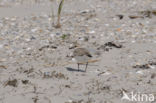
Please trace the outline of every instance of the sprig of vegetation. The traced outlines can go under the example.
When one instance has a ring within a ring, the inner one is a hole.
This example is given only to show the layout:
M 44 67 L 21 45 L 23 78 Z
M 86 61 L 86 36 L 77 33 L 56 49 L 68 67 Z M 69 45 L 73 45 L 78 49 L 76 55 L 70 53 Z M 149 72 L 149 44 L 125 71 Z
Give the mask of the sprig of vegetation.
M 63 6 L 64 0 L 61 0 L 61 1 L 59 5 L 57 16 L 58 16 L 57 21 L 57 25 L 54 27 L 59 28 L 61 27 L 60 21 L 62 8 Z
M 61 36 L 62 40 L 64 40 L 68 37 L 66 36 L 68 35 L 64 34 Z

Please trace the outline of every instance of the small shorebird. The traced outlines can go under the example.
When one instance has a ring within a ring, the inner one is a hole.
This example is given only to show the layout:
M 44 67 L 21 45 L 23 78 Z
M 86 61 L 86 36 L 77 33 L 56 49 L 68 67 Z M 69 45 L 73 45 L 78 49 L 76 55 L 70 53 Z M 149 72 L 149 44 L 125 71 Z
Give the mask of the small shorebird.
M 86 72 L 88 64 L 88 62 L 91 58 L 92 56 L 88 50 L 84 48 L 76 48 L 73 53 L 73 56 L 77 62 L 78 66 L 78 72 L 79 70 L 79 65 L 82 64 L 86 64 L 85 72 Z

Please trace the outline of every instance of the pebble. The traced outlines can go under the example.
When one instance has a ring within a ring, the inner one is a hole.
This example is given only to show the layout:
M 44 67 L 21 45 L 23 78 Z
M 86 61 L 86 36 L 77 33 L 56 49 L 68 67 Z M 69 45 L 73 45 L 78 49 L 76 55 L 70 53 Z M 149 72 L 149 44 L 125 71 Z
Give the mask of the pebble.
M 32 40 L 30 38 L 26 38 L 25 40 L 26 42 L 30 42 Z
M 153 66 L 149 65 L 149 66 L 151 69 L 155 69 L 155 66 Z
M 135 73 L 143 75 L 145 73 L 142 71 L 138 71 Z
M 33 36 L 29 39 L 33 40 L 37 39 Z
M 84 14 L 89 12 L 91 11 L 87 9 L 87 10 L 80 11 L 81 14 Z
M 57 36 L 61 35 L 61 33 L 56 33 Z
M 35 32 L 39 29 L 35 28 L 30 30 L 33 32 Z
M 93 34 L 96 32 L 93 30 L 91 31 L 90 31 L 87 33 Z
M 4 48 L 3 47 L 3 45 L 0 45 L 0 49 Z
M 69 45 L 69 49 L 73 49 L 78 46 L 74 43 L 73 43 Z

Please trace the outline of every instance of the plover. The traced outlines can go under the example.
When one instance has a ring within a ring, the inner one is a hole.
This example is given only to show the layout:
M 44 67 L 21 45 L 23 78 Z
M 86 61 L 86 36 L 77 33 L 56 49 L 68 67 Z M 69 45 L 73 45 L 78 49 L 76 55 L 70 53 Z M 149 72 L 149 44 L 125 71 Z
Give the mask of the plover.
M 88 64 L 88 62 L 91 58 L 92 56 L 89 51 L 85 48 L 76 48 L 73 53 L 73 57 L 74 57 L 78 65 L 78 72 L 79 70 L 79 65 L 82 64 L 86 64 L 85 72 L 86 72 Z

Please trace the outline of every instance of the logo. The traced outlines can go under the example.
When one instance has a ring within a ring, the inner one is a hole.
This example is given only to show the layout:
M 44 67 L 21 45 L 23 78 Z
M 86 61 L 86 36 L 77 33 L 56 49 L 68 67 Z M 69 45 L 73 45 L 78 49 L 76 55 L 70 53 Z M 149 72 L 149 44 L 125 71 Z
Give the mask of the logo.
M 122 90 L 123 95 L 121 99 L 122 100 L 134 101 L 143 102 L 143 101 L 147 102 L 151 102 L 155 100 L 154 98 L 154 94 L 149 94 L 137 93 L 131 92 L 129 95 L 125 93 L 127 92 L 123 91 Z

